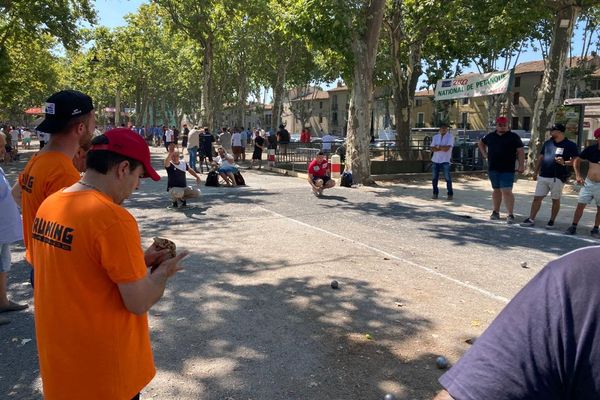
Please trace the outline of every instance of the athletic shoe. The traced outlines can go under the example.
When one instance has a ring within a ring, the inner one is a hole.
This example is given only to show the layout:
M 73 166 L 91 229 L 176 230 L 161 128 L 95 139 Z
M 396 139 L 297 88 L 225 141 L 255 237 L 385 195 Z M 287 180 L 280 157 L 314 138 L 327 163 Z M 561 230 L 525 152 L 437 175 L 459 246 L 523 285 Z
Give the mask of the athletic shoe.
M 564 233 L 568 235 L 575 235 L 577 230 L 577 226 L 575 225 L 571 225 Z
M 500 220 L 500 216 L 499 212 L 493 211 L 491 215 L 490 216 L 490 220 Z
M 433 194 L 431 198 L 431 199 L 435 200 L 438 199 L 438 194 Z
M 178 203 L 177 201 L 173 201 L 172 206 L 172 208 L 178 208 Z
M 453 195 L 448 195 L 447 198 L 448 201 L 453 200 Z
M 182 199 L 181 204 L 182 202 L 181 207 L 186 207 L 187 205 L 186 201 L 184 200 L 183 201 Z
M 525 227 L 533 227 L 535 225 L 535 221 L 530 218 L 526 218 L 520 225 L 520 226 Z
M 514 215 L 511 214 L 507 216 L 506 220 L 507 224 L 511 225 L 515 223 L 515 219 Z
M 593 228 L 590 233 L 593 238 L 600 238 L 600 230 L 597 228 Z
M 554 223 L 554 221 L 553 220 L 549 220 L 545 227 L 548 230 L 553 230 L 555 228 Z

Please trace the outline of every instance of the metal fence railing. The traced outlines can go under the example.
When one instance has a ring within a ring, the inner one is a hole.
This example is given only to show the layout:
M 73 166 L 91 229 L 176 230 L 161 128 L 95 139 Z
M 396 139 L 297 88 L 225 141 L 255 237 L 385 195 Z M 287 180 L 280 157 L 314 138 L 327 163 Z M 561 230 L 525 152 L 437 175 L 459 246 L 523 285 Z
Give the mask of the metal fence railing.
M 292 142 L 286 145 L 279 145 L 275 152 L 275 167 L 298 171 L 306 171 L 308 165 L 321 149 L 328 155 L 339 154 L 344 163 L 345 153 L 345 144 L 340 142 L 330 144 L 317 142 L 305 143 Z M 375 161 L 391 162 L 404 161 L 420 161 L 424 163 L 423 170 L 428 171 L 431 167 L 431 161 L 430 140 L 412 140 L 409 146 L 398 146 L 398 142 L 389 140 L 372 142 L 369 146 L 370 160 Z M 468 142 L 455 144 L 452 153 L 453 170 L 466 171 L 475 171 L 484 169 L 484 161 L 479 152 L 476 143 Z

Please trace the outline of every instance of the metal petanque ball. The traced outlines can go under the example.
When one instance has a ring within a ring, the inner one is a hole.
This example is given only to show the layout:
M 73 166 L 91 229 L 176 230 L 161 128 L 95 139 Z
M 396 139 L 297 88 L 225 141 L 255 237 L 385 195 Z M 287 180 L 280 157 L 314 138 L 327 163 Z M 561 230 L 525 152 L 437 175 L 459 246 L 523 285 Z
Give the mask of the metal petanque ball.
M 446 358 L 442 356 L 439 356 L 436 360 L 436 365 L 438 369 L 446 369 L 448 366 L 448 362 Z
M 384 400 L 396 400 L 396 397 L 392 394 L 386 394 L 384 398 Z
M 331 280 L 331 288 L 333 289 L 337 289 L 339 288 L 339 284 L 337 280 L 333 280 L 332 282 Z
M 528 264 L 526 261 L 522 261 L 520 265 L 521 265 L 522 268 L 527 268 Z

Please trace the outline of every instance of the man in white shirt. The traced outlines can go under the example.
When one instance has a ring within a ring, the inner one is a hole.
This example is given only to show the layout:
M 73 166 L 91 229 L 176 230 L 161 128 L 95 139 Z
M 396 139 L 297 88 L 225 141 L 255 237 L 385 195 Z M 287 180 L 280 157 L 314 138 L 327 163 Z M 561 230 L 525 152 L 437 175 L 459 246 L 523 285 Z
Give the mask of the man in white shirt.
M 439 194 L 438 183 L 440 171 L 443 171 L 444 177 L 446 181 L 447 189 L 447 199 L 452 201 L 453 193 L 450 171 L 450 164 L 452 156 L 452 150 L 454 143 L 454 139 L 452 134 L 448 132 L 448 125 L 444 123 L 439 126 L 440 128 L 439 133 L 434 136 L 431 143 L 431 150 L 433 154 L 432 159 L 432 176 L 433 194 L 432 199 L 438 199 Z
M 189 132 L 188 137 L 187 146 L 189 157 L 189 164 L 190 168 L 197 172 L 198 172 L 197 167 L 197 156 L 200 143 L 200 136 L 201 132 L 198 128 L 198 126 L 194 126 L 194 128 Z
M 172 129 L 168 128 L 167 129 L 165 132 L 165 147 L 168 151 L 170 143 L 174 143 L 174 132 Z
M 234 161 L 238 161 L 240 159 L 242 148 L 241 139 L 241 135 L 238 129 L 239 128 L 235 128 L 231 138 Z

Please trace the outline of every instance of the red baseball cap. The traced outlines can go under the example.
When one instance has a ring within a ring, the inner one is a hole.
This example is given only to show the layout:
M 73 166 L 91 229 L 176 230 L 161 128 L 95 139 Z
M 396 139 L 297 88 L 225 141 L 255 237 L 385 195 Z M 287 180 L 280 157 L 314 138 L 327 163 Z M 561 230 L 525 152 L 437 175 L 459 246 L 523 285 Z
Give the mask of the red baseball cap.
M 113 152 L 140 162 L 143 166 L 145 171 L 145 177 L 149 177 L 155 181 L 159 181 L 160 177 L 153 168 L 151 164 L 150 152 L 147 144 L 141 136 L 129 129 L 121 127 L 110 130 L 103 134 L 108 140 L 108 144 L 93 144 L 90 151 L 103 150 Z
M 507 124 L 508 122 L 508 118 L 503 116 L 499 116 L 501 117 L 496 118 L 496 124 Z
M 597 140 L 598 139 L 600 138 L 600 128 L 597 128 L 594 132 L 594 136 Z

